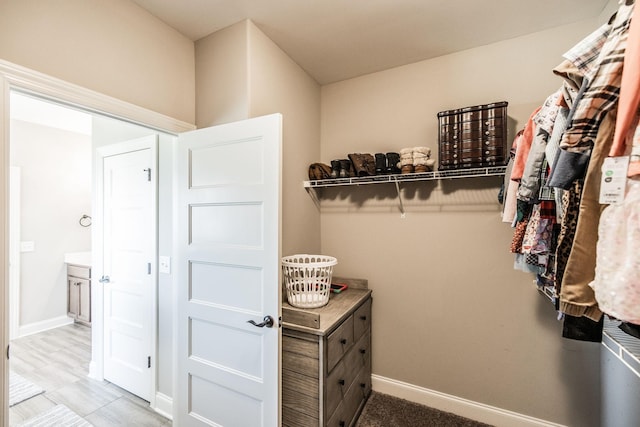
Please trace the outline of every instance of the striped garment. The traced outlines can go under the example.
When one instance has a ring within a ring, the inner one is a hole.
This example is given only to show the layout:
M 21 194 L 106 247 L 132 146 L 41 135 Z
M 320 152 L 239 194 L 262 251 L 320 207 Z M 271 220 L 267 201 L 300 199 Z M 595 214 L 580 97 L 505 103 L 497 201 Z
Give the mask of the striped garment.
M 605 42 L 611 33 L 612 25 L 605 24 L 586 37 L 564 54 L 563 57 L 571 62 L 585 76 L 591 78 L 597 69 L 597 60 Z
M 559 146 L 565 150 L 575 152 L 585 152 L 591 149 L 595 141 L 600 124 L 607 112 L 616 106 L 619 97 L 623 64 L 629 26 L 634 5 L 627 5 L 623 3 L 619 8 L 608 35 L 596 60 L 592 65 L 583 57 L 580 62 L 594 67 L 587 77 L 588 83 L 583 95 L 574 107 L 575 112 Z M 584 52 L 588 50 L 583 46 Z

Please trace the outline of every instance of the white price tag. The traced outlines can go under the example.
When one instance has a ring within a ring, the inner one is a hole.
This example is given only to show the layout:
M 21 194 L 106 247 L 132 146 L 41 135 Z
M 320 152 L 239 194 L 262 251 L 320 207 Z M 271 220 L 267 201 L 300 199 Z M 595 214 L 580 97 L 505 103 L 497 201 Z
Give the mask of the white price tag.
M 600 204 L 612 204 L 621 203 L 624 199 L 627 176 L 627 172 L 629 163 L 629 156 L 622 156 L 618 157 L 611 157 L 605 158 L 602 167 L 602 175 L 599 199 Z

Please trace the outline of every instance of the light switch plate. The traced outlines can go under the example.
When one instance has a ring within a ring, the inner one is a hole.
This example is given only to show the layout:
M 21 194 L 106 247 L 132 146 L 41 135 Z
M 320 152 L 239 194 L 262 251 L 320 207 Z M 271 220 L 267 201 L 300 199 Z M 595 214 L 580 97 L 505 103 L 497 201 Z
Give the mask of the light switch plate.
M 171 274 L 171 257 L 167 256 L 159 256 L 159 273 L 170 274 Z
M 20 244 L 20 251 L 24 253 L 25 252 L 34 252 L 35 250 L 35 245 L 34 241 L 21 241 Z

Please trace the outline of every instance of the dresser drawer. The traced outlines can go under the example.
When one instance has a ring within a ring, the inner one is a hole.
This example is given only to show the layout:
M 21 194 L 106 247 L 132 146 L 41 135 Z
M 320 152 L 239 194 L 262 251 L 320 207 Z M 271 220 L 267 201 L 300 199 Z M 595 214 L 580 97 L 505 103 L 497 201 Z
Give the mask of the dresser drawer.
M 440 135 L 442 139 L 458 139 L 458 133 L 459 135 L 458 127 L 455 125 L 444 125 L 446 126 L 441 126 Z
M 367 372 L 370 372 L 371 365 L 370 348 L 370 332 L 367 330 L 336 366 L 327 379 L 327 398 L 326 403 L 327 413 L 330 417 L 336 409 L 341 401 L 345 399 L 348 391 L 358 380 L 358 375 L 363 369 Z
M 459 157 L 458 150 L 453 150 L 448 152 L 444 152 L 440 154 L 440 161 L 445 162 L 452 162 L 458 160 Z
M 459 165 L 459 161 L 456 159 L 444 159 L 440 161 L 441 169 L 451 169 L 455 168 Z
M 357 371 L 348 371 L 345 364 L 344 360 L 341 360 L 336 366 L 327 378 L 326 385 L 327 389 L 325 406 L 326 410 L 326 414 L 330 417 L 344 398 L 349 387 L 353 382 L 355 380 Z
M 334 413 L 329 419 L 327 426 L 334 427 L 346 427 L 350 426 L 355 416 L 362 407 L 371 391 L 371 374 L 363 368 L 358 374 L 345 396 Z
M 358 372 L 360 369 L 365 368 L 369 369 L 371 366 L 371 338 L 370 331 L 367 331 L 356 343 L 344 358 L 344 363 L 347 370 L 351 372 Z
M 474 129 L 498 128 L 502 129 L 504 122 L 502 118 L 486 118 L 478 120 L 470 121 L 463 121 L 459 122 L 460 129 L 464 132 L 465 130 Z
M 363 304 L 355 311 L 353 316 L 354 328 L 354 340 L 357 341 L 362 335 L 366 331 L 370 328 L 371 320 L 371 300 L 369 299 Z
M 328 336 L 327 343 L 327 369 L 329 373 L 333 368 L 353 344 L 354 340 L 353 333 L 353 316 L 349 316 L 335 331 Z
M 90 279 L 91 277 L 91 268 L 89 267 L 85 267 L 73 265 L 67 265 L 67 275 L 72 276 L 79 278 Z
M 490 138 L 485 138 L 482 142 L 483 147 L 498 147 L 502 149 L 505 147 L 504 140 L 500 137 L 494 137 L 496 138 L 488 137 Z
M 485 158 L 490 157 L 497 156 L 501 156 L 501 158 L 504 154 L 504 148 L 502 147 L 491 146 L 488 146 L 484 147 L 483 155 Z
M 463 140 L 460 142 L 460 146 L 462 150 L 467 150 L 479 148 L 482 146 L 482 141 L 478 140 Z
M 486 118 L 486 111 L 478 110 L 475 110 L 471 111 L 466 111 L 462 112 L 459 116 L 459 121 L 464 122 L 477 121 Z
M 444 142 L 440 143 L 439 148 L 440 146 L 440 156 L 447 155 L 449 155 L 458 151 L 459 146 L 459 142 L 457 141 L 455 142 Z
M 465 150 L 461 150 L 460 152 L 460 156 L 462 159 L 473 158 L 478 158 L 482 157 L 482 155 L 483 151 L 481 147 L 472 149 Z
M 503 133 L 503 128 L 489 127 L 488 128 L 478 129 L 471 129 L 465 130 L 461 133 L 459 138 L 463 141 L 473 140 L 474 141 L 482 140 L 483 138 L 492 137 L 502 137 Z

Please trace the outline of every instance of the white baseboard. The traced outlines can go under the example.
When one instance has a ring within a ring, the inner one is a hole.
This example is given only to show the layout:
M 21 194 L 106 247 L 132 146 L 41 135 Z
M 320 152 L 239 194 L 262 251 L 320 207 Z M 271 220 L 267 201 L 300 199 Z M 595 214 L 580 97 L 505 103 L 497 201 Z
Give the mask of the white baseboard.
M 377 375 L 372 375 L 372 387 L 374 391 L 400 398 L 437 409 L 496 426 L 515 427 L 563 427 L 562 425 L 535 418 L 525 415 L 461 398 Z
M 99 381 L 103 381 L 104 379 L 101 372 L 99 372 L 98 368 L 98 364 L 93 360 L 91 360 L 89 366 L 89 370 L 88 377 L 95 380 Z
M 160 392 L 156 392 L 155 405 L 154 410 L 161 415 L 171 420 L 172 420 L 172 411 L 173 413 L 172 404 L 172 398 Z
M 73 319 L 67 316 L 61 316 L 54 318 L 19 326 L 18 331 L 18 337 L 22 337 L 34 334 L 48 330 L 67 325 L 73 323 Z

